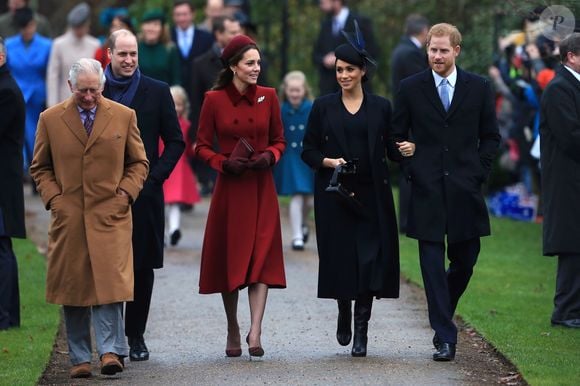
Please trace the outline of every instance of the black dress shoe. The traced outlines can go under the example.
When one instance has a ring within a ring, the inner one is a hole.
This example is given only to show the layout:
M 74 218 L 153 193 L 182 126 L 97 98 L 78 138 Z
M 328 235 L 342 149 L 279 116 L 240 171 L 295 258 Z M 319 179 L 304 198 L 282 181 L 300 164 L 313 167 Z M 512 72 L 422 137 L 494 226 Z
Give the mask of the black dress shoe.
M 336 335 L 338 343 L 343 346 L 347 346 L 350 342 L 352 338 L 351 326 L 352 316 L 352 306 L 350 300 L 338 300 L 338 306 L 339 310 L 337 326 L 337 331 Z
M 569 328 L 580 328 L 580 319 L 570 319 L 566 320 L 551 320 L 552 327 L 553 326 L 561 326 Z
M 439 350 L 440 346 L 440 342 L 437 333 L 435 333 L 432 340 L 433 345 L 436 350 Z
M 438 351 L 433 354 L 433 360 L 436 361 L 451 361 L 455 358 L 456 348 L 456 344 L 450 343 L 441 343 L 440 342 Z
M 131 361 L 145 361 L 149 359 L 149 353 L 148 349 L 145 344 L 143 336 L 137 337 L 130 337 L 128 338 L 130 349 L 129 356 Z
M 177 245 L 182 236 L 180 229 L 177 229 L 171 233 L 170 238 L 170 245 L 173 246 Z

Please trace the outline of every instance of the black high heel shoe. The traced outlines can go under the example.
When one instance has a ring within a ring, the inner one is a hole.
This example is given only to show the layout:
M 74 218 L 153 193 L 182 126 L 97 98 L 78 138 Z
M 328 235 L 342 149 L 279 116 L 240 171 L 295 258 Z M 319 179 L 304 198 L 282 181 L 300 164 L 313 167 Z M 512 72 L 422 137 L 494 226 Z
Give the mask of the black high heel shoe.
M 261 346 L 257 346 L 255 347 L 249 347 L 248 350 L 250 357 L 254 356 L 255 357 L 262 357 L 264 354 L 265 353 L 263 348 Z M 246 338 L 246 341 L 249 346 L 249 333 Z

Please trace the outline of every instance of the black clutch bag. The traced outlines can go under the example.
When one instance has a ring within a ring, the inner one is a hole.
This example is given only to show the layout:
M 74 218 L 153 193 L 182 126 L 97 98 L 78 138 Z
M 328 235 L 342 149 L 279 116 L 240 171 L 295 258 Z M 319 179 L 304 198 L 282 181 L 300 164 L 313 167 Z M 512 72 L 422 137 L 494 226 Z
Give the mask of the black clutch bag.
M 361 217 L 366 217 L 365 209 L 361 202 L 355 197 L 355 193 L 346 187 L 342 181 L 345 176 L 356 174 L 357 167 L 356 162 L 348 161 L 347 163 L 337 166 L 334 171 L 328 186 L 324 191 L 337 195 L 342 203 L 354 214 Z

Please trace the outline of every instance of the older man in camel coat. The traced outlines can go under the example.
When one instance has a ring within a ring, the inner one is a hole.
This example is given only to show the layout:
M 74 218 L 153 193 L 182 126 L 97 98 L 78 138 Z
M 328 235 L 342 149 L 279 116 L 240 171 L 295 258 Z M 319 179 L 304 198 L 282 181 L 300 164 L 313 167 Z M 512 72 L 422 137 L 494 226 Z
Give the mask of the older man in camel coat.
M 148 172 L 148 163 L 138 128 L 135 111 L 101 96 L 105 80 L 100 63 L 92 59 L 80 59 L 70 68 L 69 85 L 73 94 L 71 98 L 41 113 L 38 125 L 33 160 L 30 170 L 46 208 L 51 211 L 48 247 L 47 302 L 63 305 L 72 367 L 70 376 L 74 378 L 91 376 L 91 359 L 92 355 L 90 333 L 91 315 L 101 362 L 101 374 L 111 375 L 123 370 L 123 357 L 127 356 L 128 349 L 124 336 L 122 313 L 123 302 L 133 300 L 133 273 L 131 204 L 138 196 Z

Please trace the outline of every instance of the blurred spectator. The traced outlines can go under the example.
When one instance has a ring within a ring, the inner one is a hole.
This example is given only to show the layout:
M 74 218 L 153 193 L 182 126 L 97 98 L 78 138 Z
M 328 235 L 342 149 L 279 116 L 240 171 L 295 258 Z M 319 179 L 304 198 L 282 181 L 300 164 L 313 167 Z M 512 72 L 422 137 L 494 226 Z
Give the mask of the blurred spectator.
M 7 63 L 12 75 L 22 91 L 26 105 L 26 117 L 24 151 L 24 170 L 28 170 L 33 154 L 36 129 L 39 116 L 46 106 L 46 74 L 51 48 L 51 40 L 38 34 L 36 30 L 36 23 L 32 10 L 27 7 L 17 9 L 14 15 L 14 19 L 21 33 L 6 39 L 6 49 L 9 54 Z
M 426 52 L 424 47 L 429 29 L 429 21 L 424 16 L 417 14 L 411 14 L 406 18 L 405 25 L 405 34 L 393 51 L 391 55 L 391 93 L 394 97 L 398 90 L 400 81 L 405 78 L 421 71 L 428 67 L 428 62 Z M 410 185 L 405 174 L 401 172 L 399 176 L 399 232 L 406 235 L 406 228 L 410 195 Z
M 170 175 L 163 184 L 166 221 L 165 231 L 166 239 L 168 238 L 171 246 L 177 245 L 182 236 L 180 228 L 181 224 L 181 211 L 185 208 L 190 208 L 201 200 L 198 190 L 194 174 L 188 164 L 186 154 L 194 152 L 191 148 L 191 143 L 187 140 L 189 131 L 191 127 L 188 119 L 189 111 L 189 103 L 186 92 L 181 86 L 175 85 L 170 88 L 181 130 L 186 143 L 186 151 L 181 156 Z M 164 148 L 163 141 L 159 140 L 159 152 L 162 153 Z
M 20 303 L 17 260 L 13 250 L 11 238 L 26 238 L 24 201 L 22 185 L 22 166 L 23 142 L 25 119 L 25 104 L 21 91 L 11 75 L 6 63 L 7 54 L 3 40 L 0 36 L 0 115 L 3 119 L 0 123 L 0 179 L 4 185 L 0 191 L 0 330 L 20 326 Z
M 0 36 L 6 38 L 15 35 L 19 33 L 19 28 L 14 17 L 16 10 L 29 6 L 29 0 L 8 0 L 8 11 L 0 16 Z M 52 37 L 52 32 L 48 20 L 42 15 L 34 12 L 33 17 L 37 25 L 37 32 L 46 37 Z
M 235 12 L 241 12 L 247 15 L 251 14 L 250 0 L 224 0 L 224 15 L 234 16 Z
M 541 156 L 544 205 L 543 240 L 543 254 L 547 256 L 558 256 L 558 263 L 553 312 L 551 318 L 551 325 L 572 328 L 580 328 L 580 240 L 578 236 L 580 232 L 580 172 L 580 136 L 578 135 L 580 118 L 580 33 L 573 33 L 561 41 L 559 51 L 563 66 L 558 69 L 556 77 L 547 87 L 541 101 Z
M 110 13 L 111 7 L 108 12 L 101 13 L 101 22 L 107 26 L 109 30 L 109 35 L 118 30 L 125 29 L 135 33 L 133 23 L 125 8 L 114 9 L 112 14 Z M 109 41 L 107 36 L 101 46 L 95 51 L 94 58 L 99 61 L 104 69 L 111 62 L 107 52 Z M 108 15 L 110 16 L 110 21 L 108 16 Z
M 47 106 L 50 107 L 68 98 L 72 94 L 67 82 L 70 69 L 75 62 L 82 58 L 92 58 L 100 44 L 99 40 L 94 37 L 89 35 L 90 25 L 90 8 L 87 3 L 83 2 L 74 7 L 67 15 L 68 30 L 62 35 L 58 37 L 54 40 L 48 66 L 47 77 Z
M 205 92 L 211 89 L 214 85 L 219 73 L 224 67 L 220 58 L 222 51 L 233 38 L 241 33 L 241 28 L 239 22 L 233 18 L 228 16 L 223 16 L 215 19 L 213 27 L 213 34 L 215 42 L 210 50 L 196 58 L 193 64 L 192 83 L 192 88 L 191 92 L 192 96 L 191 127 L 189 131 L 189 138 L 191 143 L 195 142 L 201 108 L 204 98 Z M 216 177 L 216 172 L 205 163 L 192 157 L 191 164 L 201 186 L 201 191 L 202 195 L 208 195 L 213 191 L 213 187 Z
M 207 0 L 206 5 L 204 9 L 204 13 L 205 17 L 204 21 L 198 25 L 199 29 L 211 32 L 213 28 L 214 19 L 225 14 L 224 5 L 224 0 Z
M 181 84 L 181 71 L 178 53 L 176 47 L 170 39 L 165 23 L 165 15 L 161 10 L 153 9 L 146 12 L 142 19 L 141 32 L 138 44 L 139 56 L 139 65 L 140 69 L 143 74 L 171 85 L 177 85 Z
M 320 31 L 313 50 L 313 60 L 319 71 L 319 96 L 338 91 L 340 85 L 336 82 L 335 69 L 335 61 L 334 48 L 346 42 L 346 40 L 340 31 L 344 30 L 350 32 L 354 31 L 354 20 L 357 20 L 366 44 L 366 49 L 371 57 L 379 58 L 379 50 L 375 40 L 370 19 L 352 12 L 346 5 L 344 0 L 319 0 L 320 9 L 325 15 L 324 19 L 321 23 Z M 370 82 L 366 82 L 365 86 L 365 90 L 370 90 Z
M 181 67 L 180 72 L 181 84 L 188 93 L 188 98 L 192 101 L 192 80 L 193 62 L 195 58 L 204 53 L 211 48 L 214 41 L 212 35 L 208 32 L 195 27 L 193 21 L 195 17 L 195 9 L 191 1 L 185 0 L 178 0 L 174 2 L 173 11 L 173 22 L 175 27 L 171 29 L 171 38 L 178 48 L 178 54 Z

